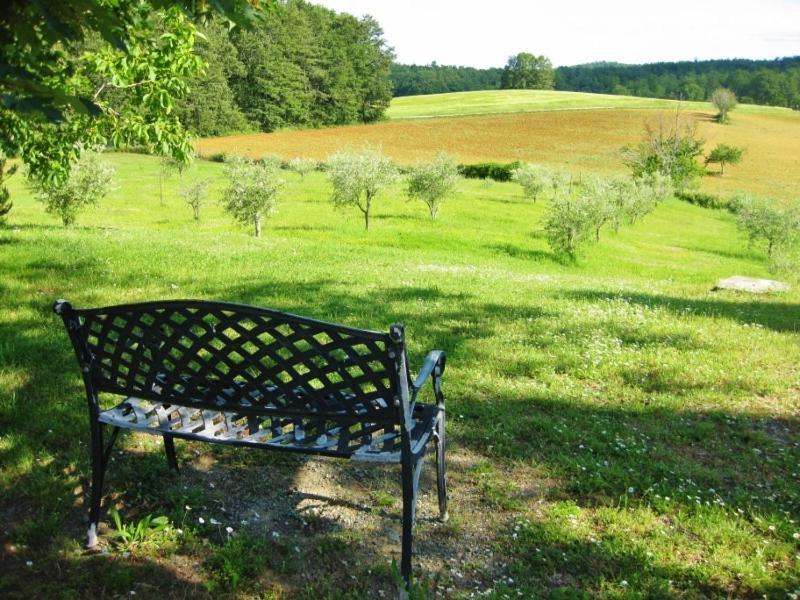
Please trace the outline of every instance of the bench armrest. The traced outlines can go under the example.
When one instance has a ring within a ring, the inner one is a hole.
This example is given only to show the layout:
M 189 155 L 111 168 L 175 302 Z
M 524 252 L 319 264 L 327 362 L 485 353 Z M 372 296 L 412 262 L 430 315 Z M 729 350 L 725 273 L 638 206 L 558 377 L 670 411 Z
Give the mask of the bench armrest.
M 422 367 L 419 372 L 416 379 L 412 385 L 412 398 L 411 403 L 414 403 L 419 392 L 426 381 L 433 375 L 433 383 L 437 401 L 441 405 L 443 405 L 444 399 L 440 387 L 440 378 L 443 373 L 445 368 L 446 358 L 444 351 L 438 350 L 433 350 L 426 357 Z

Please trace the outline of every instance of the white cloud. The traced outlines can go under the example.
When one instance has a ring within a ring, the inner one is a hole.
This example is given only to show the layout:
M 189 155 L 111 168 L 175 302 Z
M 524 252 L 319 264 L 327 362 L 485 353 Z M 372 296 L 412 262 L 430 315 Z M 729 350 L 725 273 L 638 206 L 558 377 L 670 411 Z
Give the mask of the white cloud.
M 502 66 L 510 55 L 523 51 L 547 55 L 557 66 L 603 60 L 633 63 L 718 58 L 773 58 L 800 54 L 800 2 L 796 0 L 676 0 L 665 2 L 635 0 L 528 2 L 520 0 L 406 0 L 402 2 L 385 0 L 315 0 L 332 9 L 357 15 L 369 14 L 375 17 L 384 29 L 387 41 L 395 48 L 398 62 L 424 64 L 430 63 L 471 65 L 481 67 Z

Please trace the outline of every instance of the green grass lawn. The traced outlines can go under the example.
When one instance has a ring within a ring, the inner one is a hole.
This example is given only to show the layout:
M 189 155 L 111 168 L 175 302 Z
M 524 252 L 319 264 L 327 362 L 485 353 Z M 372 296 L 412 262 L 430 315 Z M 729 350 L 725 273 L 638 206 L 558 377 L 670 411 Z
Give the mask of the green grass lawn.
M 382 331 L 398 320 L 406 325 L 413 366 L 433 347 L 446 350 L 451 524 L 437 524 L 429 467 L 416 531 L 415 568 L 427 593 L 459 598 L 480 591 L 493 598 L 784 598 L 800 586 L 800 438 L 800 291 L 761 297 L 709 291 L 717 279 L 731 275 L 769 276 L 763 250 L 749 249 L 729 215 L 669 200 L 642 221 L 587 247 L 575 265 L 554 258 L 538 231 L 547 202 L 529 203 L 516 185 L 465 181 L 434 223 L 422 203 L 404 201 L 400 186 L 378 200 L 368 233 L 358 213 L 333 210 L 324 174 L 286 175 L 285 195 L 260 240 L 230 221 L 211 200 L 198 223 L 175 193 L 177 178 L 168 181 L 165 207 L 158 202 L 157 160 L 139 155 L 108 155 L 118 170 L 118 189 L 100 205 L 80 215 L 76 227 L 63 228 L 12 179 L 13 213 L 0 238 L 0 509 L 4 554 L 0 569 L 0 595 L 7 598 L 170 597 L 322 598 L 380 597 L 394 589 L 390 560 L 399 554 L 399 476 L 393 471 L 364 472 L 350 465 L 179 442 L 182 475 L 171 478 L 158 442 L 143 435 L 123 435 L 108 470 L 105 502 L 116 504 L 127 523 L 150 513 L 168 516 L 173 527 L 130 547 L 101 535 L 107 553 L 83 552 L 89 469 L 87 416 L 80 378 L 63 326 L 50 311 L 55 298 L 66 298 L 78 307 L 163 298 L 205 298 L 250 303 Z M 294 502 L 316 489 L 309 481 L 344 501 L 299 514 Z M 198 162 L 183 178 L 216 177 L 215 195 L 221 188 L 221 164 Z
M 439 117 L 564 110 L 611 109 L 658 109 L 698 111 L 706 112 L 714 108 L 707 102 L 680 102 L 672 100 L 615 95 L 545 90 L 485 90 L 487 91 L 464 92 L 398 97 L 393 99 L 386 115 L 389 120 Z M 739 105 L 735 111 L 751 114 L 791 114 L 791 109 L 751 105 Z

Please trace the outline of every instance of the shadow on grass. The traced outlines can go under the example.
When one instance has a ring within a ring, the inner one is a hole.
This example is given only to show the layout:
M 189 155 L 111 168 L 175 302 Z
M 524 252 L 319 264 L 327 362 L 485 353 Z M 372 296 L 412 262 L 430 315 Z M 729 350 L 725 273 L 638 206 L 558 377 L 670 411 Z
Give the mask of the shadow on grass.
M 97 554 L 70 558 L 58 558 L 51 562 L 26 567 L 23 560 L 5 558 L 6 571 L 0 587 L 7 600 L 27 600 L 33 598 L 152 598 L 173 599 L 196 598 L 209 599 L 217 597 L 199 583 L 195 573 L 180 573 L 177 569 L 160 564 L 156 560 L 147 558 L 124 558 L 116 554 Z
M 758 324 L 766 328 L 779 332 L 800 332 L 800 304 L 788 302 L 778 302 L 771 299 L 747 300 L 737 301 L 720 298 L 696 299 L 635 292 L 627 292 L 618 294 L 594 290 L 565 291 L 564 296 L 571 300 L 593 303 L 612 300 L 622 300 L 650 308 L 661 308 L 678 315 L 693 315 L 727 319 L 746 324 Z
M 467 293 L 444 292 L 435 286 L 389 286 L 373 290 L 352 290 L 352 283 L 323 279 L 306 282 L 274 281 L 212 290 L 215 298 L 266 306 L 383 331 L 394 321 L 405 322 L 417 366 L 424 351 L 436 347 L 445 349 L 458 369 L 445 374 L 445 390 L 450 396 L 452 441 L 493 463 L 536 465 L 554 479 L 546 498 L 572 500 L 580 507 L 617 506 L 630 487 L 638 491 L 630 504 L 673 515 L 697 510 L 698 502 L 723 500 L 729 509 L 779 519 L 800 513 L 797 484 L 789 475 L 799 461 L 797 419 L 738 414 L 722 410 L 696 412 L 619 405 L 611 398 L 604 404 L 518 392 L 501 381 L 536 371 L 529 365 L 515 364 L 513 358 L 493 363 L 493 377 L 456 381 L 453 373 L 482 370 L 484 358 L 475 351 L 475 343 L 493 337 L 500 326 L 525 332 L 526 324 L 557 316 L 537 307 L 500 305 Z M 32 551 L 47 552 L 48 537 L 66 533 L 83 538 L 82 506 L 74 507 L 73 483 L 88 478 L 86 410 L 78 370 L 61 323 L 50 311 L 51 300 L 31 296 L 14 300 L 14 306 L 36 316 L 8 322 L 0 332 L 0 348 L 13 347 L 3 366 L 25 374 L 17 388 L 0 402 L 0 427 L 3 431 L 2 464 L 19 468 L 0 507 L 12 542 L 27 542 Z M 270 454 L 222 449 L 211 454 L 222 461 L 212 493 L 201 469 L 187 466 L 179 481 L 165 484 L 166 467 L 161 451 L 135 451 L 133 435 L 120 446 L 130 452 L 110 465 L 106 492 L 143 512 L 171 512 L 175 522 L 183 505 L 218 507 L 245 497 L 255 499 L 284 490 L 302 462 L 279 459 Z M 609 576 L 623 578 L 643 591 L 657 593 L 673 579 L 686 591 L 698 590 L 710 596 L 771 594 L 779 585 L 773 581 L 738 590 L 715 583 L 715 577 L 684 563 L 669 569 L 653 566 L 619 544 L 607 548 L 572 539 L 567 531 L 533 529 L 532 538 L 548 556 L 571 558 L 543 569 L 529 559 L 524 548 L 513 549 L 515 559 L 531 572 L 526 581 L 550 591 L 564 587 L 599 591 Z M 593 303 L 616 299 L 684 314 L 726 318 L 744 323 L 759 323 L 778 332 L 798 332 L 797 304 L 767 301 L 697 300 L 638 293 L 614 294 L 592 290 L 565 293 L 568 300 Z M 337 561 L 340 556 L 358 556 L 367 564 L 378 559 L 357 538 L 340 537 L 301 549 L 300 566 L 326 579 L 314 589 L 322 595 L 332 590 L 343 595 L 351 584 Z M 138 564 L 130 578 L 102 565 L 114 558 L 87 559 L 88 573 L 82 593 L 97 596 L 104 590 L 117 590 L 115 580 L 147 582 L 159 595 L 202 588 L 157 565 Z M 67 291 L 97 275 L 95 262 L 44 259 L 33 262 L 16 278 L 26 286 L 49 278 L 50 271 L 65 271 L 61 283 Z M 457 535 L 435 548 L 423 539 L 416 556 L 433 562 L 459 555 L 464 542 Z M 694 341 L 688 336 L 639 336 L 629 332 L 629 343 L 690 349 Z M 12 562 L 0 583 L 12 598 L 31 574 L 22 562 Z M 682 393 L 680 382 L 664 377 L 652 391 Z M 475 482 L 451 488 L 451 495 L 469 498 L 478 495 Z M 122 278 L 115 282 L 126 289 L 136 289 L 135 278 Z M 42 521 L 41 529 L 23 529 L 20 524 Z M 178 444 L 184 461 L 192 445 Z M 268 513 L 274 522 L 284 522 L 283 513 Z M 466 504 L 477 514 L 490 507 Z M 652 573 L 650 580 L 636 585 L 643 573 Z M 660 504 L 656 496 L 673 498 L 669 504 Z M 43 518 L 53 511 L 59 516 L 50 522 Z M 41 452 L 49 455 L 41 464 L 35 459 Z M 322 524 L 325 536 L 336 528 Z M 373 581 L 371 574 L 359 573 L 364 581 Z M 267 530 L 257 534 L 270 541 Z
M 492 251 L 503 255 L 528 261 L 546 261 L 562 265 L 570 262 L 563 256 L 552 252 L 535 249 L 525 248 L 511 244 L 490 244 L 485 247 Z

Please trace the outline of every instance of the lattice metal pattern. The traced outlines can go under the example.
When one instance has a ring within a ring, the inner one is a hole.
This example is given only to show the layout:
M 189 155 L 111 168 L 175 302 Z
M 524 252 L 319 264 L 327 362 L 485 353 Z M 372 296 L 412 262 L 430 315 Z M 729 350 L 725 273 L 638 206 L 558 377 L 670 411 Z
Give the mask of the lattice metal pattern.
M 99 390 L 225 412 L 286 415 L 311 413 L 340 420 L 379 422 L 397 422 L 397 410 L 394 404 L 394 368 L 389 335 L 352 329 L 261 309 L 195 301 L 177 301 L 77 311 L 81 325 L 78 334 L 83 336 L 89 352 L 94 383 Z
M 369 423 L 355 423 L 349 424 L 323 419 L 295 418 L 246 415 L 199 408 L 172 405 L 135 398 L 129 398 L 115 407 L 100 413 L 99 421 L 113 426 L 159 434 L 167 433 L 191 439 L 256 446 L 264 445 L 283 450 L 292 450 L 320 454 L 350 456 L 356 459 L 386 462 L 400 462 L 400 426 Z M 437 411 L 433 405 L 419 405 L 415 420 L 417 425 L 410 435 L 415 445 L 427 443 Z

